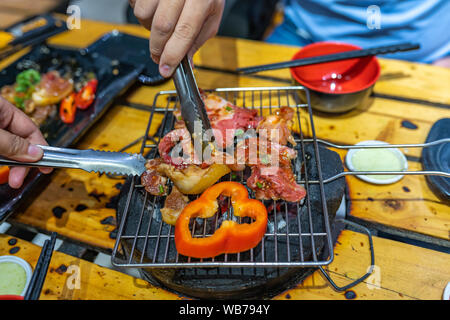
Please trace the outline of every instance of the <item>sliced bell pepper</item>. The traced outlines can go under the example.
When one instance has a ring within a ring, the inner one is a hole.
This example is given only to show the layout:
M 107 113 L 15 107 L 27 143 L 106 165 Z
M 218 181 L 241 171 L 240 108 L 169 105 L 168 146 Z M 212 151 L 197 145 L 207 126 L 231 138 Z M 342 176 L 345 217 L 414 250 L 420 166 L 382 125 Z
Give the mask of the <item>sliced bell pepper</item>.
M 9 172 L 9 167 L 7 166 L 0 166 L 0 185 L 8 182 Z
M 69 124 L 73 123 L 75 119 L 76 109 L 75 98 L 76 94 L 72 93 L 61 101 L 60 108 L 60 117 L 63 122 Z
M 266 231 L 268 219 L 266 207 L 260 201 L 253 199 L 249 199 L 247 189 L 240 183 L 230 181 L 228 182 L 221 182 L 206 189 L 198 199 L 190 203 L 185 207 L 176 221 L 175 230 L 175 243 L 178 253 L 187 256 L 197 258 L 207 258 L 214 257 L 223 253 L 236 253 L 249 250 L 253 248 L 260 242 Z M 249 217 L 255 220 L 251 223 L 239 223 L 229 220 L 224 220 L 219 228 L 210 236 L 201 238 L 192 236 L 189 226 L 190 219 L 197 218 L 208 218 L 213 216 L 217 212 L 218 206 L 217 199 L 221 194 L 230 197 L 235 216 Z
M 96 79 L 91 79 L 77 94 L 75 99 L 75 103 L 78 108 L 83 110 L 88 108 L 91 105 L 95 98 L 96 89 L 97 89 L 98 80 Z

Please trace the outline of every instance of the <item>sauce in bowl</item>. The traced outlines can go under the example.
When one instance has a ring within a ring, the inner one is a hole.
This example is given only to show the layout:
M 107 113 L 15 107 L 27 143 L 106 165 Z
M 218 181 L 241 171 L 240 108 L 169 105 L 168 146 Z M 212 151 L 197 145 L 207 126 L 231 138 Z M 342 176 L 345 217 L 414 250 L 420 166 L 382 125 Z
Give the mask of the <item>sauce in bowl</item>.
M 29 264 L 24 260 L 18 257 L 12 256 L 0 256 L 0 296 L 5 295 L 18 295 L 16 296 L 24 295 L 29 283 L 32 274 L 32 270 Z
M 18 264 L 14 262 L 0 262 L 0 295 L 20 295 L 25 287 L 27 279 L 26 273 L 24 269 Z
M 392 152 L 388 149 L 366 149 L 364 150 L 359 150 L 356 152 L 354 154 L 351 161 L 356 171 L 403 171 L 403 164 L 399 157 Z M 393 175 L 371 175 L 371 178 L 375 179 L 384 180 L 390 179 L 394 177 Z

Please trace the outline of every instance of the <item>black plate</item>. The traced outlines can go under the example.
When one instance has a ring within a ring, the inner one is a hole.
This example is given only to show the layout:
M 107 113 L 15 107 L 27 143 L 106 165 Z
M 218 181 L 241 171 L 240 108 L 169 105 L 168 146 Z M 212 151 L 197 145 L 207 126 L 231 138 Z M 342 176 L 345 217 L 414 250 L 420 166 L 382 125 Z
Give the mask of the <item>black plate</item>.
M 149 44 L 148 39 L 137 37 L 127 34 L 114 31 L 105 35 L 98 41 L 88 48 L 85 52 L 95 52 L 111 59 L 120 61 L 120 62 L 132 64 L 138 68 L 144 67 L 142 73 L 137 77 L 140 83 L 148 85 L 158 85 L 168 80 L 160 75 L 158 69 L 158 65 L 152 62 L 149 51 Z
M 429 147 L 424 148 L 422 154 L 422 162 L 424 170 L 450 172 L 450 146 L 448 143 L 444 143 Z M 427 176 L 426 178 L 430 188 L 437 196 L 446 201 L 450 201 L 450 178 L 439 176 Z M 450 138 L 450 118 L 444 118 L 437 121 L 430 130 L 426 142 L 430 142 L 446 138 Z
M 141 77 L 152 80 L 145 83 L 150 84 L 155 84 L 165 80 L 158 73 L 158 67 L 149 58 L 148 39 L 140 38 L 117 32 L 113 32 L 105 35 L 100 39 L 85 49 L 71 49 L 45 45 L 41 45 L 34 48 L 27 54 L 0 72 L 0 87 L 14 83 L 16 75 L 20 72 L 24 64 L 32 65 L 33 62 L 40 66 L 40 72 L 46 72 L 53 69 L 64 71 L 68 64 L 81 68 L 85 71 L 90 71 L 94 72 L 98 80 L 97 96 L 93 106 L 85 110 L 77 110 L 76 118 L 74 124 L 64 124 L 57 115 L 50 118 L 41 126 L 41 130 L 51 146 L 68 147 L 74 143 L 101 117 L 117 96 L 121 94 Z M 45 183 L 44 176 L 34 169 L 29 174 L 22 188 L 16 190 L 12 189 L 6 184 L 0 186 L 0 223 L 6 220 L 8 216 L 16 210 L 23 200 L 32 196 L 32 192 L 39 185 Z M 62 65 L 53 63 L 58 56 L 67 64 Z

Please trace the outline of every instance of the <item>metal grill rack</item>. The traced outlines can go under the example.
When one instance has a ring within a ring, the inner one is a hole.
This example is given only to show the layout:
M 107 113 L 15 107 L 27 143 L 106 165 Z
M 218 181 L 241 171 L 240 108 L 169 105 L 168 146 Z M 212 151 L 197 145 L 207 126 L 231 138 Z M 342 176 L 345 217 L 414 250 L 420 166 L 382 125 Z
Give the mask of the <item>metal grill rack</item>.
M 266 206 L 273 208 L 272 220 L 269 220 L 270 227 L 259 245 L 247 252 L 235 254 L 226 254 L 210 259 L 197 259 L 181 256 L 176 252 L 174 240 L 174 227 L 166 224 L 160 219 L 159 204 L 164 202 L 163 197 L 150 196 L 146 193 L 138 177 L 132 180 L 127 196 L 124 211 L 119 213 L 121 217 L 116 240 L 112 255 L 112 264 L 118 267 L 151 268 L 216 267 L 319 267 L 326 276 L 323 267 L 331 263 L 334 256 L 324 185 L 347 175 L 437 175 L 450 177 L 450 173 L 434 171 L 418 171 L 356 172 L 345 171 L 331 177 L 323 178 L 319 153 L 319 144 L 340 149 L 423 147 L 450 142 L 450 138 L 424 144 L 380 145 L 357 145 L 341 146 L 317 139 L 309 99 L 309 92 L 302 86 L 278 87 L 225 88 L 206 91 L 219 95 L 238 106 L 258 110 L 260 115 L 266 115 L 283 106 L 289 106 L 295 110 L 299 133 L 295 148 L 299 154 L 292 167 L 299 183 L 305 187 L 307 195 L 303 202 L 295 204 L 297 213 L 297 220 L 293 220 L 288 217 L 288 204 L 283 201 L 264 201 Z M 141 153 L 150 158 L 157 157 L 157 144 L 161 137 L 168 132 L 160 129 L 172 130 L 175 119 L 170 115 L 177 107 L 176 91 L 161 91 L 155 97 L 148 124 L 141 146 Z M 220 225 L 217 213 L 211 222 L 213 229 L 207 229 L 207 223 L 202 224 L 195 220 L 192 225 L 193 236 L 207 237 Z M 308 194 L 313 185 L 318 186 L 320 193 L 320 210 L 312 210 Z M 128 225 L 131 203 L 135 201 L 142 201 L 138 221 Z M 317 166 L 318 179 L 309 178 L 306 170 L 301 170 L 303 166 Z M 308 144 L 312 144 L 314 152 L 314 161 L 306 158 L 304 150 Z M 154 136 L 149 133 L 155 131 L 152 121 L 157 116 L 162 118 L 160 128 Z M 316 246 L 320 243 L 328 254 L 326 259 L 320 259 Z M 299 90 L 305 90 L 308 103 L 299 103 L 298 94 Z M 302 209 L 308 220 L 306 231 L 299 217 Z M 320 218 L 323 228 L 315 230 L 313 226 L 313 218 Z M 234 219 L 232 208 L 222 215 L 228 219 Z M 120 248 L 124 249 L 125 242 L 129 244 L 124 256 L 119 253 Z M 237 173 L 237 180 L 245 185 L 242 173 Z M 305 254 L 305 245 L 310 246 L 310 255 Z M 284 209 L 277 212 L 277 206 Z M 280 228 L 280 222 L 285 223 Z M 254 194 L 249 190 L 250 196 Z
M 138 178 L 132 180 L 124 211 L 122 212 L 115 246 L 113 250 L 112 263 L 119 267 L 279 267 L 308 267 L 329 265 L 333 258 L 333 247 L 318 149 L 310 104 L 296 102 L 295 95 L 298 90 L 305 90 L 302 86 L 288 87 L 279 87 L 230 88 L 207 90 L 218 95 L 238 106 L 258 110 L 259 115 L 266 115 L 283 106 L 288 106 L 294 109 L 300 126 L 296 149 L 299 155 L 295 161 L 293 169 L 298 181 L 305 187 L 307 195 L 303 202 L 295 204 L 297 213 L 304 207 L 309 222 L 307 230 L 302 229 L 299 214 L 296 221 L 289 217 L 288 203 L 281 201 L 264 201 L 266 206 L 273 208 L 272 220 L 269 219 L 270 227 L 259 245 L 245 253 L 227 254 L 212 259 L 193 259 L 174 253 L 174 228 L 157 219 L 160 214 L 157 204 L 163 200 L 144 192 L 143 200 L 146 204 L 142 206 L 139 220 L 132 231 L 126 226 L 131 203 L 136 200 L 136 194 L 144 190 Z M 163 135 L 164 130 L 160 130 L 154 137 L 149 134 L 152 129 L 152 121 L 156 114 L 163 117 L 160 128 L 173 128 L 174 118 L 169 116 L 177 106 L 176 91 L 162 91 L 156 95 L 145 135 L 141 147 L 141 153 L 150 158 L 157 156 L 157 143 Z M 317 167 L 318 178 L 314 183 L 319 183 L 321 210 L 312 211 L 308 193 L 310 186 L 309 178 L 305 170 L 301 173 L 302 165 Z M 204 237 L 213 233 L 215 229 L 207 231 L 206 224 L 200 225 L 194 220 L 192 228 L 193 234 Z M 125 259 L 119 258 L 119 246 L 128 241 L 131 247 Z M 315 154 L 313 162 L 305 158 L 306 144 L 313 144 Z M 320 259 L 317 251 L 319 242 L 329 254 L 327 259 Z M 312 220 L 319 217 L 323 228 L 315 231 Z M 235 219 L 230 205 L 224 215 L 229 219 Z M 243 173 L 237 173 L 235 180 L 245 184 Z M 307 122 L 307 128 L 302 128 L 300 117 Z M 143 242 L 143 250 L 135 250 L 139 246 L 138 242 Z M 217 213 L 212 224 L 218 227 Z M 149 248 L 153 257 L 148 261 Z M 149 216 L 151 221 L 143 222 Z M 267 243 L 271 243 L 269 252 Z M 306 243 L 311 248 L 304 248 Z M 249 190 L 250 197 L 254 194 Z M 151 224 L 157 224 L 155 228 Z M 309 250 L 311 254 L 305 254 Z M 277 211 L 277 207 L 282 209 Z

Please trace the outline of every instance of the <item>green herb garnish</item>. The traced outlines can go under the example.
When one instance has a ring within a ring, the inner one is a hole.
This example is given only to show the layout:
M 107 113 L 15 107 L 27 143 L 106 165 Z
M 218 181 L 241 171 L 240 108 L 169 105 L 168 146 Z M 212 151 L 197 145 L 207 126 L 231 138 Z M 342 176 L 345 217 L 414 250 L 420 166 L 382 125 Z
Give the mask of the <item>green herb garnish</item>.
M 243 134 L 244 134 L 244 130 L 242 129 L 237 129 L 235 132 L 235 136 L 239 136 Z
M 28 91 L 28 87 L 22 84 L 20 84 L 16 86 L 15 89 L 16 92 L 24 92 L 24 93 Z
M 28 87 L 36 84 L 40 82 L 41 78 L 39 72 L 33 69 L 29 69 L 31 70 L 26 70 L 18 74 L 16 78 L 16 81 L 19 86 L 24 86 Z
M 259 182 L 256 182 L 257 187 L 260 189 L 262 189 L 263 188 L 263 184 Z
M 159 187 L 159 193 L 160 195 L 164 193 L 164 189 L 163 185 L 160 184 Z
M 14 95 L 14 102 L 17 107 L 23 110 L 26 108 L 24 102 L 29 99 L 30 99 L 35 87 L 35 85 L 39 83 L 41 79 L 39 72 L 33 69 L 23 71 L 16 76 L 16 84 L 14 88 L 16 93 L 22 93 L 19 95 Z
M 228 106 L 227 106 L 224 108 L 228 111 L 232 111 L 234 109 L 232 107 Z

